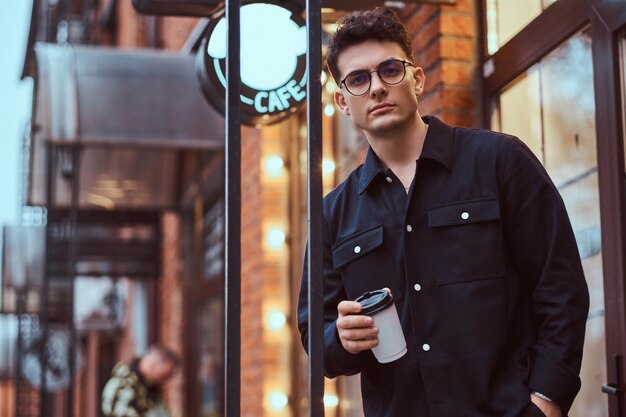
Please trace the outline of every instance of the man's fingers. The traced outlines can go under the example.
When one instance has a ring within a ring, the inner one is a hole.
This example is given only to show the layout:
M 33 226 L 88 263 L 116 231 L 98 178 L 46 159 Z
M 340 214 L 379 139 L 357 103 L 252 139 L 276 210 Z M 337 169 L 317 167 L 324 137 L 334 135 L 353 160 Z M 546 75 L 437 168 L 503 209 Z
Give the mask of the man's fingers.
M 359 303 L 352 301 L 341 301 L 337 308 L 339 313 L 336 323 L 337 329 L 341 343 L 347 351 L 354 354 L 371 349 L 378 345 L 378 329 L 374 325 L 372 317 L 361 314 L 362 308 Z
M 358 302 L 352 301 L 343 301 L 339 303 L 337 307 L 339 315 L 342 316 L 353 314 L 357 314 L 357 313 L 361 312 L 362 307 L 361 306 Z
M 360 352 L 374 348 L 378 345 L 378 339 L 369 339 L 371 340 L 355 341 L 346 341 L 342 340 L 342 344 L 345 350 L 353 354 L 356 354 Z
M 356 341 L 365 340 L 377 339 L 378 333 L 378 328 L 374 327 L 370 327 L 366 328 L 361 328 L 345 329 L 341 332 L 340 337 L 344 340 Z
M 337 320 L 336 324 L 338 329 L 368 328 L 373 327 L 373 320 L 371 317 L 362 315 L 349 315 L 345 316 L 340 316 Z

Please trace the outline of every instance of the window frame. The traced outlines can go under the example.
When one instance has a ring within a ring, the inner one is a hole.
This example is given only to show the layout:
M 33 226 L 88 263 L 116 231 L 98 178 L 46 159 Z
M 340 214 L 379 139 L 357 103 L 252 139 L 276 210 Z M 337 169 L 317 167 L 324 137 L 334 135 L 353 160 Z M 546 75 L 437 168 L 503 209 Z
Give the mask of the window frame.
M 487 29 L 485 17 L 486 1 L 482 0 L 483 75 L 483 125 L 491 128 L 491 106 L 502 89 L 566 40 L 586 26 L 591 25 L 594 90 L 596 109 L 597 150 L 605 301 L 605 334 L 607 358 L 607 375 L 612 376 L 611 356 L 617 355 L 623 363 L 626 352 L 626 246 L 626 185 L 624 156 L 625 138 L 623 113 L 624 87 L 620 79 L 622 75 L 620 65 L 620 37 L 626 30 L 626 8 L 623 2 L 616 0 L 562 0 L 554 3 L 490 57 L 487 52 Z M 626 400 L 622 383 L 618 396 L 611 396 L 609 403 L 609 417 L 626 415 Z M 623 365 L 616 371 L 621 382 L 626 380 L 626 369 Z

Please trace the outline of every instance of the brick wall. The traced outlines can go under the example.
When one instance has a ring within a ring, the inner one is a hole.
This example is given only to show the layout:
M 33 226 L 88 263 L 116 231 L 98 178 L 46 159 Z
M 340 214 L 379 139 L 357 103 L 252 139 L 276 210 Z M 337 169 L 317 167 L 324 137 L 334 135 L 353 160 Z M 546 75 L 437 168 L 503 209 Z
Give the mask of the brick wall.
M 10 379 L 0 380 L 0 417 L 13 417 L 17 415 L 22 416 L 39 416 L 39 390 L 25 380 L 21 380 L 20 385 L 20 399 L 18 404 L 16 404 L 16 386 L 12 375 Z
M 164 49 L 179 51 L 198 22 L 199 19 L 186 17 L 165 17 L 160 19 L 159 35 L 160 41 L 160 46 Z
M 145 25 L 146 17 L 139 14 L 134 9 L 130 0 L 126 0 L 118 2 L 117 19 L 118 24 L 117 29 L 117 43 L 120 48 L 129 48 L 142 47 L 146 44 L 145 33 Z
M 14 408 L 15 404 L 15 387 L 13 383 L 13 378 L 5 380 L 0 380 L 0 417 L 15 417 L 15 412 Z
M 408 8 L 403 15 L 412 38 L 413 52 L 416 64 L 424 69 L 426 76 L 426 89 L 420 101 L 420 111 L 422 115 L 432 114 L 453 125 L 475 127 L 480 125 L 480 75 L 478 71 L 477 22 L 475 0 L 457 0 L 454 5 L 421 5 Z
M 122 325 L 122 331 L 118 338 L 117 351 L 117 356 L 120 361 L 127 361 L 137 354 L 135 350 L 135 340 L 132 332 L 133 312 L 132 303 L 135 296 L 134 288 L 131 281 L 126 281 L 127 294 L 124 303 L 124 321 Z
M 241 351 L 241 417 L 257 417 L 262 415 L 263 393 L 262 383 L 264 372 L 262 320 L 263 282 L 264 272 L 263 255 L 259 245 L 262 241 L 261 212 L 260 208 L 263 204 L 260 183 L 261 138 L 259 130 L 249 128 L 245 128 L 242 133 L 242 153 L 241 157 L 242 167 L 242 238 L 241 266 L 242 280 L 241 303 L 241 338 L 242 342 Z
M 180 234 L 181 224 L 179 214 L 169 211 L 163 213 L 161 218 L 162 240 L 162 270 L 158 288 L 157 324 L 158 328 L 157 338 L 158 342 L 171 348 L 182 356 L 183 352 L 183 321 L 182 288 L 183 284 L 181 274 Z M 177 372 L 174 377 L 165 384 L 165 397 L 173 417 L 183 417 L 185 409 L 184 380 L 182 372 Z

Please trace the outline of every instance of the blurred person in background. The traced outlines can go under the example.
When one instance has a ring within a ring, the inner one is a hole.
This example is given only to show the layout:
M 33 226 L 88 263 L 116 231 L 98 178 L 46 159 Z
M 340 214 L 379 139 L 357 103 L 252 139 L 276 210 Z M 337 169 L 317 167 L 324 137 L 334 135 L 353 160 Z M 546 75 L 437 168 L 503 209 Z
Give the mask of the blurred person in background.
M 111 377 L 106 384 L 102 396 L 102 410 L 105 417 L 170 417 L 162 393 L 162 385 L 173 376 L 180 364 L 180 356 L 169 348 L 159 345 L 151 345 L 143 356 L 134 358 L 129 362 L 121 362 L 114 367 Z

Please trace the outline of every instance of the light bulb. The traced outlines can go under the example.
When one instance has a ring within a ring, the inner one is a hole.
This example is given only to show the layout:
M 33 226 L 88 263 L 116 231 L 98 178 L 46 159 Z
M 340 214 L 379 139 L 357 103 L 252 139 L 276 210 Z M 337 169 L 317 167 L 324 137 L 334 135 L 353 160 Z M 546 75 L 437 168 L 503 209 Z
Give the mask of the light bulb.
M 269 157 L 265 160 L 265 168 L 268 174 L 275 177 L 280 175 L 284 166 L 284 162 L 282 158 L 278 156 L 274 155 Z
M 329 174 L 335 171 L 336 166 L 335 165 L 334 161 L 331 159 L 324 159 L 322 163 L 322 170 L 324 174 Z
M 286 236 L 284 231 L 278 228 L 273 228 L 268 231 L 267 236 L 267 242 L 271 248 L 278 248 L 282 246 L 286 240 Z
M 326 394 L 323 399 L 325 407 L 337 407 L 339 404 L 339 399 L 337 395 L 331 394 Z
M 272 330 L 277 331 L 281 329 L 286 323 L 286 316 L 282 311 L 274 310 L 269 313 L 268 318 L 268 322 L 269 326 Z
M 269 401 L 270 405 L 273 409 L 278 410 L 284 408 L 288 403 L 288 398 L 286 394 L 284 392 L 280 391 L 274 391 L 269 394 Z

